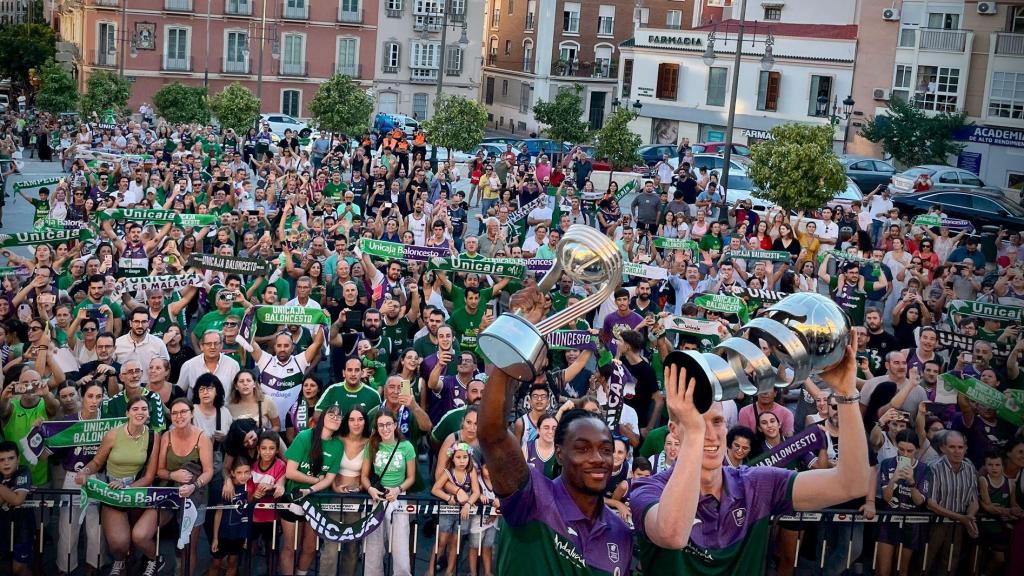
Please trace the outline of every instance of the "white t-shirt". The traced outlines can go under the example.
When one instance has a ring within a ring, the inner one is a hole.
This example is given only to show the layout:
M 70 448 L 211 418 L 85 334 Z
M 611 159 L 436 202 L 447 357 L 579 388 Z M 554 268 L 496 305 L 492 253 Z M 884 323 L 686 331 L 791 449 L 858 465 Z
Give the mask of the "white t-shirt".
M 426 246 L 426 239 L 425 235 L 428 217 L 425 213 L 418 220 L 414 214 L 410 214 L 407 219 L 407 227 L 414 235 L 414 244 L 418 246 Z
M 880 195 L 876 195 L 871 198 L 868 209 L 869 214 L 872 219 L 882 220 L 886 216 L 880 217 L 876 216 L 877 214 L 882 213 L 888 214 L 888 211 L 894 207 L 893 200 L 884 198 Z
M 533 209 L 527 216 L 528 220 L 532 219 L 535 220 L 543 220 L 550 223 L 550 221 L 553 215 L 553 207 L 547 206 L 548 205 L 539 207 Z M 527 232 L 527 236 L 531 238 L 533 237 L 535 230 L 535 226 L 530 226 Z

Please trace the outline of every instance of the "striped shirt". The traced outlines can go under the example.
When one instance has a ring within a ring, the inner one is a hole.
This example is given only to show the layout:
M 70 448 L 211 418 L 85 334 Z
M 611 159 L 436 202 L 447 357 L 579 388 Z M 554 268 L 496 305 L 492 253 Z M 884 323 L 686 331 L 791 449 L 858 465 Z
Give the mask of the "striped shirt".
M 930 465 L 929 471 L 931 498 L 943 507 L 957 514 L 963 514 L 967 512 L 968 508 L 978 497 L 977 472 L 970 460 L 965 459 L 961 465 L 959 472 L 953 470 L 952 466 L 947 457 L 943 456 Z

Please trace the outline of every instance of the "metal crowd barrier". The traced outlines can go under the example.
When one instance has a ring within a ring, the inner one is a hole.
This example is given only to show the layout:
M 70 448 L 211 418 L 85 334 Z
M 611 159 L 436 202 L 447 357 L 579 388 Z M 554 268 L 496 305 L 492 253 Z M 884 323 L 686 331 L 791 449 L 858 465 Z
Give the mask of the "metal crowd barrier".
M 941 525 L 952 526 L 957 542 L 962 537 L 961 551 L 950 544 L 948 554 L 934 561 L 945 561 L 947 570 L 951 569 L 956 558 L 963 562 L 963 547 L 972 546 L 970 574 L 978 574 L 979 548 L 964 532 L 961 524 L 925 511 L 905 513 L 882 510 L 870 521 L 856 510 L 828 509 L 820 512 L 805 512 L 773 517 L 773 525 L 801 531 L 797 539 L 794 567 L 808 568 L 807 559 L 801 565 L 801 552 L 804 546 L 814 546 L 816 569 L 824 572 L 828 558 L 844 548 L 841 570 L 849 570 L 858 559 L 867 567 L 869 558 L 872 573 L 876 571 L 878 548 L 877 534 L 868 527 L 889 524 L 897 526 L 922 526 L 929 531 Z M 36 530 L 31 568 L 33 574 L 51 573 L 56 559 L 60 510 L 73 506 L 72 497 L 78 496 L 79 491 L 60 489 L 34 489 L 20 509 L 33 511 Z M 410 521 L 410 551 L 413 574 L 420 564 L 425 569 L 430 557 L 423 548 L 422 538 L 436 554 L 438 540 L 421 533 L 429 522 L 436 522 L 442 516 L 460 514 L 459 506 L 445 504 L 431 496 L 406 496 L 400 499 L 401 505 L 397 511 L 414 516 Z M 271 540 L 260 554 L 250 541 L 242 562 L 242 574 L 275 576 L 279 573 L 276 553 L 279 547 L 278 520 L 274 520 Z M 344 494 L 322 493 L 313 496 L 319 500 L 341 500 L 350 502 L 326 502 L 319 506 L 322 511 L 333 513 L 352 512 L 366 515 L 372 506 L 367 495 L 360 493 Z M 156 535 L 159 550 L 168 565 L 162 573 L 170 574 L 175 561 L 175 537 L 169 542 L 161 542 L 162 531 L 176 528 L 178 524 L 170 523 L 162 527 L 158 525 Z M 0 573 L 13 573 L 14 527 L 11 517 L 10 536 L 0 544 Z M 79 547 L 85 526 L 71 549 L 78 558 L 79 573 L 86 561 L 102 570 L 112 562 L 101 547 L 100 558 L 85 558 Z M 202 564 L 209 560 L 209 543 L 204 532 L 200 531 L 200 562 L 195 572 L 200 575 L 207 569 Z M 477 505 L 473 517 L 497 516 L 500 512 L 491 506 Z M 458 564 L 463 564 L 465 546 L 461 541 L 468 533 L 464 528 L 455 543 Z M 321 543 L 318 539 L 314 567 L 318 576 L 338 576 L 342 562 L 338 562 L 335 575 L 319 572 Z M 186 567 L 180 574 L 191 576 L 189 550 L 187 545 L 178 560 Z M 206 523 L 213 523 L 216 509 L 235 509 L 232 505 L 208 506 Z M 286 510 L 288 503 L 256 503 L 254 508 Z M 358 574 L 363 571 L 364 542 L 359 542 Z M 920 557 L 927 559 L 930 540 L 926 531 Z M 816 542 L 808 544 L 804 541 L 813 527 L 818 531 Z M 837 528 L 840 541 L 830 540 L 828 528 Z M 391 556 L 390 537 L 384 564 L 389 568 Z M 298 536 L 301 531 L 296 529 L 295 558 L 299 557 Z M 901 558 L 904 544 L 900 542 L 895 559 Z M 927 572 L 931 566 L 919 563 L 922 572 Z M 171 508 L 177 519 L 180 523 L 180 511 Z M 996 521 L 980 517 L 979 522 Z M 67 521 L 73 521 L 73 515 L 67 514 Z M 343 544 L 339 544 L 339 560 Z

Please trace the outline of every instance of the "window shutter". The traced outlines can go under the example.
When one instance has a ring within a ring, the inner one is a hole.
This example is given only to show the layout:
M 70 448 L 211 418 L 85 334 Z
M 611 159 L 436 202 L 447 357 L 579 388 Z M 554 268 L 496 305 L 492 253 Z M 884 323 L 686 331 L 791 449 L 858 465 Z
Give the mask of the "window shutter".
M 758 110 L 766 110 L 767 93 L 768 85 L 768 78 L 769 72 L 765 71 L 761 71 L 759 77 L 757 107 Z
M 657 98 L 675 100 L 677 92 L 679 68 L 679 64 L 660 64 L 658 73 L 657 94 Z

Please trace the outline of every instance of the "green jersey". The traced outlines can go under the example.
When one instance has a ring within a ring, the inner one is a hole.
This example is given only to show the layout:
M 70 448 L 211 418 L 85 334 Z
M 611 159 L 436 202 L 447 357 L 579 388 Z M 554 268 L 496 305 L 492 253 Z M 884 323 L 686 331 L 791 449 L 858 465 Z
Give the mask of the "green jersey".
M 159 394 L 145 388 L 141 391 L 149 407 L 149 427 L 155 432 L 161 432 L 167 428 L 165 407 Z M 101 406 L 101 418 L 127 417 L 128 399 L 123 391 L 105 400 Z
M 367 412 L 380 405 L 381 401 L 379 393 L 369 386 L 361 383 L 355 390 L 350 390 L 344 381 L 328 387 L 322 395 L 316 406 L 316 411 L 321 412 L 332 406 L 337 405 L 341 408 L 342 415 L 346 413 L 352 408 L 358 406 Z
M 477 338 L 486 308 L 478 306 L 475 313 L 470 313 L 465 307 L 457 308 L 452 312 L 448 323 L 452 329 L 461 349 L 475 352 L 477 347 Z
M 320 470 L 312 470 L 309 460 L 312 440 L 315 429 L 307 429 L 298 433 L 285 453 L 285 459 L 298 463 L 298 471 L 304 475 L 318 476 L 328 473 L 339 473 L 341 462 L 344 453 L 344 445 L 342 439 L 334 437 L 322 440 L 322 461 Z M 290 480 L 286 480 L 286 488 L 288 492 L 309 488 L 311 484 Z

